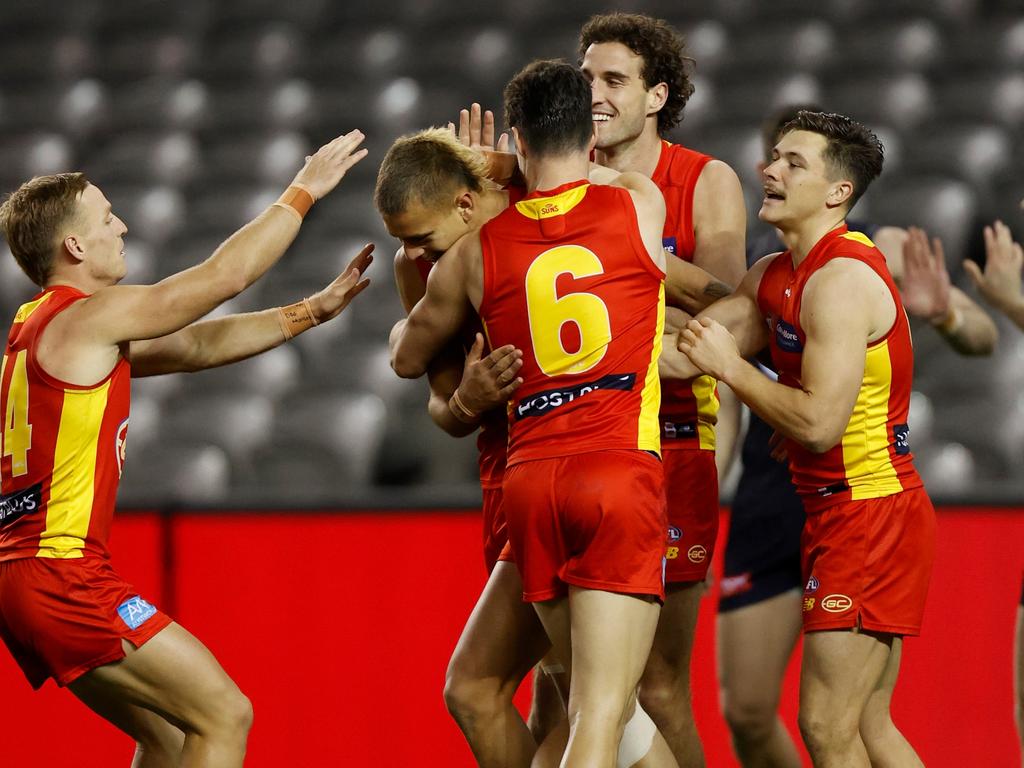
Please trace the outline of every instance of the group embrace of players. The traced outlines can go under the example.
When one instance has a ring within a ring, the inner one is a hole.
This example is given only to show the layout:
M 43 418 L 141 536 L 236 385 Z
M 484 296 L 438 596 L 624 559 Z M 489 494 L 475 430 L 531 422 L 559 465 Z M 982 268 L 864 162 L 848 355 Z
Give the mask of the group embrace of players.
M 444 697 L 480 766 L 702 766 L 705 759 L 691 711 L 689 673 L 697 613 L 718 531 L 718 475 L 735 447 L 736 397 L 752 411 L 725 564 L 718 630 L 722 694 L 737 754 L 746 766 L 798 766 L 798 752 L 776 713 L 783 670 L 803 626 L 800 732 L 816 766 L 921 765 L 888 714 L 905 637 L 919 632 L 934 552 L 935 513 L 912 463 L 907 426 L 913 362 L 907 311 L 925 317 L 964 354 L 987 354 L 995 344 L 996 326 L 974 302 L 948 283 L 940 246 L 920 232 L 846 222 L 847 213 L 882 169 L 883 149 L 874 133 L 850 118 L 809 108 L 767 123 L 761 213 L 768 240 L 745 247 L 746 215 L 739 179 L 724 162 L 664 140 L 693 90 L 681 40 L 666 22 L 637 14 L 594 16 L 580 32 L 579 67 L 555 60 L 532 62 L 506 85 L 503 107 L 516 152 L 494 141 L 494 117 L 474 104 L 451 129 L 432 128 L 396 140 L 380 166 L 374 201 L 388 229 L 403 244 L 395 258 L 395 280 L 409 316 L 391 330 L 392 365 L 401 377 L 429 376 L 433 421 L 456 437 L 479 432 L 485 560 L 490 576 L 449 664 Z M 0 222 L 15 259 L 43 291 L 17 313 L 3 358 L 0 523 L 0 634 L 34 687 L 51 677 L 137 741 L 135 767 L 242 765 L 252 706 L 200 642 L 140 596 L 110 568 L 106 547 L 127 432 L 130 377 L 215 367 L 257 354 L 336 316 L 366 285 L 371 245 L 331 285 L 292 306 L 195 322 L 273 267 L 295 237 L 307 211 L 365 155 L 355 130 L 314 153 L 279 200 L 231 237 L 205 262 L 151 286 L 124 286 L 123 226 L 100 191 L 78 173 L 36 178 L 16 190 L 0 209 Z M 1020 248 L 999 223 L 985 232 L 990 262 L 970 274 L 984 297 L 1013 317 L 1021 317 Z M 512 695 L 535 669 L 530 722 L 515 709 Z M 782 451 L 789 473 L 768 454 Z

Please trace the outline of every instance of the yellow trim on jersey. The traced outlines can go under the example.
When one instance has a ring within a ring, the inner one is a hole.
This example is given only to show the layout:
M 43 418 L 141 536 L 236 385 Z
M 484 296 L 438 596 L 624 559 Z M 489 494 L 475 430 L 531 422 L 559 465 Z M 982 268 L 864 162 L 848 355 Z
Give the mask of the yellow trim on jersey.
M 871 248 L 875 248 L 876 247 L 872 240 L 868 236 L 861 232 L 848 231 L 841 236 L 842 238 L 856 242 Z
M 46 293 L 37 300 L 21 305 L 15 316 L 13 323 L 17 324 L 25 322 L 34 311 L 48 299 L 53 293 Z
M 539 220 L 564 215 L 570 211 L 582 202 L 589 188 L 589 184 L 584 184 L 551 197 L 533 198 L 523 200 L 515 204 L 517 211 L 528 218 Z
M 696 401 L 698 418 L 697 423 L 697 430 L 700 448 L 706 450 L 716 450 L 716 439 L 714 426 L 717 422 L 717 416 L 720 406 L 716 393 L 717 382 L 712 376 L 702 375 L 693 379 L 691 387 Z
M 659 288 L 658 311 L 652 355 L 641 394 L 641 406 L 638 425 L 638 449 L 652 451 L 661 454 L 660 436 L 661 432 L 658 416 L 661 402 L 661 390 L 658 363 L 662 349 L 662 340 L 664 329 L 665 310 L 664 283 Z
M 902 486 L 891 460 L 889 449 L 888 420 L 892 373 L 888 341 L 866 349 L 864 376 L 858 397 L 842 441 L 843 459 L 847 482 L 851 489 L 851 499 L 856 500 L 883 497 L 902 491 Z
M 38 557 L 59 558 L 81 558 L 90 523 L 94 497 L 99 435 L 107 403 L 110 380 L 91 390 L 65 390 L 54 455 L 53 473 L 46 513 L 46 526 L 41 536 Z

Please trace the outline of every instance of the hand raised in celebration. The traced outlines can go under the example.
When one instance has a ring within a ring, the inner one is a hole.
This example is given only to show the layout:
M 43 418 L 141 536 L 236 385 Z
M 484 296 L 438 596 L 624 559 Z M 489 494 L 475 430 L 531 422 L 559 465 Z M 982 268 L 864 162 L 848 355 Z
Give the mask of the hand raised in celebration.
M 366 244 L 347 266 L 344 272 L 322 290 L 310 297 L 309 301 L 311 309 L 318 324 L 328 321 L 340 314 L 351 301 L 369 285 L 370 279 L 360 279 L 373 260 L 374 244 Z
M 367 149 L 357 149 L 365 137 L 361 131 L 353 130 L 324 145 L 315 153 L 307 158 L 305 164 L 295 177 L 293 183 L 305 187 L 315 200 L 322 198 L 336 187 L 347 171 L 367 155 Z

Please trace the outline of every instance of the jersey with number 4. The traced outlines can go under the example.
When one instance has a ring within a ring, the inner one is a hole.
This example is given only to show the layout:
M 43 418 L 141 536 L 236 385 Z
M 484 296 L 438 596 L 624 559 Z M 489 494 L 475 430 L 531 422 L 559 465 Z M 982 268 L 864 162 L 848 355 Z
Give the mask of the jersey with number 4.
M 480 232 L 483 256 L 483 295 L 479 311 L 492 347 L 512 344 L 523 351 L 522 383 L 509 404 L 509 466 L 523 461 L 611 449 L 660 450 L 658 415 L 660 388 L 657 365 L 664 321 L 663 273 L 652 260 L 642 240 L 632 198 L 626 189 L 578 181 L 528 195 L 485 225 Z
M 45 290 L 17 311 L 2 360 L 0 383 L 0 414 L 2 418 L 2 455 L 0 473 L 0 562 L 28 557 L 77 558 L 87 555 L 105 555 L 124 454 L 130 402 L 130 367 L 122 357 L 108 376 L 94 386 L 84 387 L 61 382 L 44 372 L 35 355 L 42 331 L 55 316 L 86 294 L 65 285 Z

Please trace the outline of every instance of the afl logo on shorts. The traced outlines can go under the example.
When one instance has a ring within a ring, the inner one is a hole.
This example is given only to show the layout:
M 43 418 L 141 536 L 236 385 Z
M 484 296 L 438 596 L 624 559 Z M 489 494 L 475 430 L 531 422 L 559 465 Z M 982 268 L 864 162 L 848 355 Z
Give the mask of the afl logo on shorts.
M 707 552 L 704 546 L 699 545 L 695 545 L 687 551 L 687 556 L 690 561 L 694 563 L 701 563 L 707 558 Z
M 682 536 L 682 530 L 675 526 L 671 525 L 668 528 L 668 538 L 669 542 L 676 542 L 680 540 Z
M 116 460 L 118 469 L 119 477 L 121 476 L 123 469 L 123 465 L 126 454 L 126 440 L 129 420 L 127 417 L 119 426 L 116 433 L 115 450 Z
M 840 594 L 830 594 L 821 600 L 821 606 L 825 611 L 833 613 L 841 613 L 849 610 L 852 606 L 852 600 L 847 596 Z
M 820 585 L 818 580 L 812 575 L 809 579 L 806 585 L 805 590 L 805 594 L 813 594 L 819 589 Z

